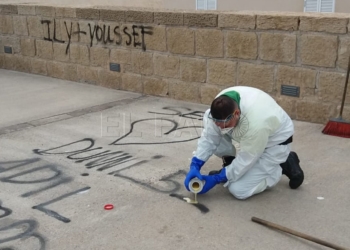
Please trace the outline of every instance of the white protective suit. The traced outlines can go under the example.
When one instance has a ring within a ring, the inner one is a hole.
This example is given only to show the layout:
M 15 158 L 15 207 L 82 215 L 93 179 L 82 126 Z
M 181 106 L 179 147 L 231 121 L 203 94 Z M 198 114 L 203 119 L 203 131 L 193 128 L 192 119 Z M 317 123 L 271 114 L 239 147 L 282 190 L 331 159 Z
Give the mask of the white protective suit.
M 281 178 L 282 173 L 282 169 L 279 164 L 284 163 L 290 152 L 290 144 L 286 145 L 278 145 L 284 142 L 294 134 L 294 126 L 292 121 L 285 111 L 267 93 L 255 88 L 240 86 L 225 89 L 216 96 L 218 97 L 225 93 L 233 90 L 239 93 L 240 97 L 240 105 L 241 115 L 238 125 L 229 133 L 223 135 L 220 129 L 212 120 L 208 118 L 210 110 L 207 110 L 204 115 L 203 122 L 204 127 L 194 156 L 205 162 L 214 154 L 219 157 L 226 156 L 234 156 L 236 157 L 229 166 L 226 167 L 226 175 L 228 182 L 224 185 L 228 187 L 230 193 L 239 199 L 245 199 L 277 184 Z M 237 152 L 231 140 L 238 142 L 241 149 Z

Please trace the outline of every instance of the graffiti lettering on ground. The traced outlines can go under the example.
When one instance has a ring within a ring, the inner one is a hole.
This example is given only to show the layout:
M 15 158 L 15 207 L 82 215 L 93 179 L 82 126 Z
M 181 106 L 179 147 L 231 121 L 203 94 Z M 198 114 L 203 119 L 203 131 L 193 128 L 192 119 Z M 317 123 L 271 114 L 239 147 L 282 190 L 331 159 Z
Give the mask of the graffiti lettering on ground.
M 86 169 L 95 169 L 98 171 L 104 171 L 108 174 L 143 187 L 151 191 L 169 195 L 177 199 L 183 199 L 182 195 L 176 193 L 181 189 L 183 180 L 186 174 L 185 170 L 177 170 L 160 178 L 158 182 L 154 183 L 144 179 L 140 179 L 130 175 L 130 171 L 139 171 L 139 167 L 145 167 L 149 163 L 164 158 L 164 156 L 159 154 L 140 159 L 123 149 L 108 150 L 104 147 L 96 145 L 95 139 L 90 138 L 86 138 L 47 149 L 34 149 L 33 152 L 38 155 L 46 157 L 52 156 L 61 157 L 65 157 L 76 164 L 83 164 Z M 22 160 L 4 161 L 0 162 L 0 182 L 10 185 L 25 185 L 26 191 L 20 195 L 23 198 L 29 198 L 34 195 L 41 194 L 53 189 L 58 190 L 63 185 L 73 182 L 74 178 L 65 174 L 62 166 L 58 166 L 46 161 L 41 158 L 31 158 Z M 1 248 L 1 250 L 18 249 L 13 246 L 16 240 L 23 240 L 27 241 L 29 239 L 38 246 L 34 249 L 43 250 L 47 247 L 47 239 L 37 231 L 39 224 L 36 220 L 29 219 L 23 220 L 6 220 L 13 214 L 13 210 L 3 205 L 0 200 L 0 244 L 11 244 Z M 163 136 L 180 130 L 193 129 L 200 127 L 195 124 L 187 126 L 188 122 L 194 120 L 201 121 L 203 112 L 199 111 L 195 111 L 185 108 L 164 107 L 162 112 L 149 112 L 150 114 L 160 116 L 167 116 L 162 118 L 169 126 L 165 130 L 161 130 Z M 69 198 L 79 193 L 83 193 L 91 188 L 88 186 L 75 188 L 41 201 L 32 207 L 35 211 L 39 211 L 61 222 L 68 223 L 72 220 L 65 216 L 63 211 L 57 211 L 47 208 L 53 204 Z M 210 211 L 202 204 L 197 204 L 194 206 L 204 214 Z M 134 125 L 149 121 L 149 119 L 140 119 L 131 124 L 131 131 L 133 131 Z M 114 148 L 121 140 L 127 137 L 132 138 L 128 133 L 127 135 L 118 139 L 109 146 Z M 185 142 L 188 140 L 169 140 L 166 142 L 156 142 L 152 144 L 158 144 L 178 142 Z M 176 119 L 183 119 L 179 123 L 168 116 L 176 116 Z M 190 140 L 198 139 L 198 134 L 196 131 L 196 136 Z M 141 143 L 132 142 L 130 143 L 124 143 L 137 145 Z M 83 176 L 88 176 L 88 173 L 84 173 Z M 181 111 L 183 108 L 185 112 Z
M 65 175 L 63 171 L 58 166 L 45 164 L 40 158 L 33 158 L 24 160 L 14 161 L 0 162 L 0 176 L 5 173 L 7 174 L 16 169 L 17 173 L 0 178 L 0 182 L 19 185 L 34 184 L 38 187 L 36 189 L 27 191 L 20 196 L 24 198 L 44 192 L 48 190 L 73 181 L 73 178 Z M 90 188 L 91 187 L 84 187 L 59 196 L 55 198 L 32 207 L 33 208 L 45 213 L 50 216 L 58 220 L 67 223 L 71 220 L 55 211 L 44 208 L 48 205 L 59 201 Z M 36 167 L 40 163 L 44 163 L 44 166 Z
M 121 169 L 144 163 L 148 161 L 143 160 L 139 160 L 134 157 L 130 154 L 124 151 L 116 150 L 117 151 L 106 150 L 102 147 L 95 146 L 95 140 L 90 138 L 87 138 L 80 140 L 69 143 L 52 148 L 43 150 L 39 149 L 34 149 L 33 152 L 39 155 L 65 155 L 69 159 L 77 163 L 85 163 L 86 168 L 90 169 L 94 168 L 98 171 L 102 171 L 116 167 Z M 116 169 L 112 170 L 115 171 Z
M 174 179 L 179 178 L 183 179 L 186 174 L 186 170 L 178 170 L 165 176 L 160 179 L 158 184 L 153 184 L 146 180 L 140 180 L 130 175 L 124 174 L 129 170 L 133 170 L 149 162 L 156 160 L 161 159 L 162 155 L 157 155 L 144 159 L 139 159 L 124 151 L 115 151 L 105 150 L 101 147 L 95 145 L 95 140 L 91 138 L 84 138 L 86 139 L 79 140 L 52 148 L 46 149 L 36 149 L 32 152 L 42 156 L 63 156 L 79 164 L 83 163 L 86 168 L 91 168 L 96 167 L 96 170 L 103 171 L 108 170 L 107 174 L 123 179 L 153 191 L 166 194 L 171 194 L 180 190 L 182 185 L 182 183 Z
M 39 223 L 34 220 L 14 220 L 5 217 L 10 217 L 12 213 L 11 209 L 3 206 L 0 199 L 0 211 L 4 213 L 0 215 L 0 244 L 7 244 L 14 241 L 19 240 L 26 241 L 34 238 L 37 240 L 36 247 L 31 249 L 36 250 L 46 250 L 46 242 L 47 242 L 46 238 L 39 233 L 37 231 Z M 17 249 L 13 246 L 9 246 L 5 248 L 0 248 L 2 250 L 12 250 Z
M 139 119 L 132 121 L 131 114 L 121 113 L 110 115 L 101 116 L 101 137 L 119 137 L 114 141 L 109 145 L 144 145 L 167 144 L 180 143 L 192 141 L 198 139 L 202 132 L 203 125 L 202 123 L 203 111 L 192 111 L 191 109 L 178 107 L 164 107 L 162 112 L 147 112 L 152 115 L 152 118 Z M 144 132 L 148 125 L 150 133 L 147 134 Z M 167 111 L 165 114 L 163 110 Z M 182 108 L 185 112 L 181 111 Z

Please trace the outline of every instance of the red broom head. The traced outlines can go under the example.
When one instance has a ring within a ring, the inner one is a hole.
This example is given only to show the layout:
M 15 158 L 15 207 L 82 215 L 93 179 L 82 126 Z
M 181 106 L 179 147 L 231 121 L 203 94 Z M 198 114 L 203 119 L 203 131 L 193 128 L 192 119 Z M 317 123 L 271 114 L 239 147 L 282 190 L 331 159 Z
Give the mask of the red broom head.
M 329 121 L 325 127 L 322 132 L 324 134 L 346 138 L 350 138 L 350 123 L 340 118 L 336 118 L 338 119 L 333 119 Z

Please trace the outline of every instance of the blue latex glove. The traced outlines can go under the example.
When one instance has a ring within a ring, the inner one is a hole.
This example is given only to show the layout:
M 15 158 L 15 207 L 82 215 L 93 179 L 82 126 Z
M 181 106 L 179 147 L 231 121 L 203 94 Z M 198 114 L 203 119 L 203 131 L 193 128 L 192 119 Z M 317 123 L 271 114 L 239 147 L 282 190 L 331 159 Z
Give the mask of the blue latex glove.
M 207 192 L 211 189 L 216 185 L 220 183 L 224 183 L 227 182 L 226 172 L 226 168 L 223 168 L 219 174 L 213 175 L 204 175 L 202 176 L 205 183 L 203 188 L 201 192 L 199 192 L 199 194 L 203 194 Z
M 188 191 L 190 191 L 189 188 L 189 183 L 192 179 L 197 177 L 198 178 L 201 180 L 203 180 L 201 173 L 200 175 L 200 170 L 202 166 L 203 166 L 205 162 L 195 157 L 193 157 L 190 165 L 190 169 L 186 176 L 184 183 L 185 186 Z

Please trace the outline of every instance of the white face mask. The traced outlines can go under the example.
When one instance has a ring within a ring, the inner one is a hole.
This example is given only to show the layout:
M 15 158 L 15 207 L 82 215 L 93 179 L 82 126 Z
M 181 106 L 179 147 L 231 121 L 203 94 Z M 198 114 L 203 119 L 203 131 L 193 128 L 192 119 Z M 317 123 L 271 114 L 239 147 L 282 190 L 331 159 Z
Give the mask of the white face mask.
M 223 135 L 227 134 L 231 134 L 234 128 L 235 127 L 229 127 L 225 128 L 220 128 L 220 130 Z

